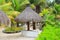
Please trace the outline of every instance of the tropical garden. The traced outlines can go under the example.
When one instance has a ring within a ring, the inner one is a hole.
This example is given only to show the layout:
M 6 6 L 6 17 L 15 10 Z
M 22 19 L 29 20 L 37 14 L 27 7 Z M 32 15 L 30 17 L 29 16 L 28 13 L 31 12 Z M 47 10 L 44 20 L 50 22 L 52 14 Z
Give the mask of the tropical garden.
M 22 28 L 22 25 L 24 25 L 24 23 L 20 22 L 21 25 L 19 25 L 19 22 L 16 22 L 15 19 L 20 13 L 21 15 L 21 13 L 27 6 L 28 3 L 32 9 L 40 16 L 42 17 L 43 21 L 44 22 L 40 22 L 43 24 L 41 29 L 39 29 L 43 31 L 39 34 L 37 35 L 39 36 L 34 39 L 37 40 L 60 40 L 60 0 L 0 0 L 0 10 L 4 11 L 4 12 L 8 17 L 9 18 L 11 23 L 10 26 L 9 28 L 9 26 L 5 26 L 5 28 L 4 33 L 5 31 L 8 32 L 10 31 L 11 32 L 19 31 L 20 33 L 20 30 L 24 30 L 24 28 Z

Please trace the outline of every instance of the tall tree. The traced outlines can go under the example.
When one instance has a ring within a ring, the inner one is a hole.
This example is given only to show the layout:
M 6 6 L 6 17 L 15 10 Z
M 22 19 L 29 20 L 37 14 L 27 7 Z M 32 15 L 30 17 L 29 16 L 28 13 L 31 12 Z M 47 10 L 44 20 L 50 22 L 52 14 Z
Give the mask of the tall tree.
M 41 9 L 41 4 L 46 4 L 45 0 L 29 0 L 30 3 L 35 5 L 35 9 L 38 14 L 40 13 Z

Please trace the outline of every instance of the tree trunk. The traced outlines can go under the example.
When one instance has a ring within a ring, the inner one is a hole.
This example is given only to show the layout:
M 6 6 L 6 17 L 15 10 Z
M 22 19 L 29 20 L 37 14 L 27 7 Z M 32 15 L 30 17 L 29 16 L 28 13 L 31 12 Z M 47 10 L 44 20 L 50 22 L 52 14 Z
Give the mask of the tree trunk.
M 11 22 L 11 27 L 14 25 L 12 21 Z
M 27 30 L 29 31 L 30 30 L 29 26 L 29 22 L 27 22 Z
M 17 27 L 19 27 L 19 22 L 17 22 Z
M 35 11 L 39 14 L 41 10 L 39 9 L 41 9 L 40 6 L 41 5 L 36 5 L 36 7 Z M 33 30 L 35 30 L 36 29 L 35 24 L 35 22 L 33 22 Z
M 33 22 L 33 30 L 35 30 L 36 29 L 35 22 Z
M 40 5 L 36 5 L 36 12 L 39 14 L 41 10 Z
M 39 9 L 41 9 L 40 6 L 41 5 L 36 5 L 36 9 L 35 9 L 38 14 L 39 14 L 41 10 Z M 35 22 L 33 22 L 33 30 L 35 30 L 36 29 Z

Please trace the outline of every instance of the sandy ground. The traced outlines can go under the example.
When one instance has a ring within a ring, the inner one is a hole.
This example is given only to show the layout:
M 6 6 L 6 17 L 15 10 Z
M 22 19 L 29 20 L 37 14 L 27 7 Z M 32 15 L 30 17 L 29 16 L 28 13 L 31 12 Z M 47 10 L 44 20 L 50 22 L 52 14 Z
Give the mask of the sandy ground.
M 2 28 L 0 27 L 0 40 L 35 40 L 35 38 L 31 38 L 31 37 L 24 37 L 21 35 L 21 32 L 20 33 L 8 34 L 2 32 L 2 30 L 4 30 L 3 26 Z M 31 30 L 32 30 L 32 27 Z M 25 27 L 25 28 L 27 28 Z M 24 25 L 25 26 L 25 25 Z
M 21 36 L 21 32 L 19 33 L 10 34 L 6 34 L 2 32 L 3 28 L 1 29 L 0 27 L 0 40 L 34 40 L 36 38 L 30 38 Z

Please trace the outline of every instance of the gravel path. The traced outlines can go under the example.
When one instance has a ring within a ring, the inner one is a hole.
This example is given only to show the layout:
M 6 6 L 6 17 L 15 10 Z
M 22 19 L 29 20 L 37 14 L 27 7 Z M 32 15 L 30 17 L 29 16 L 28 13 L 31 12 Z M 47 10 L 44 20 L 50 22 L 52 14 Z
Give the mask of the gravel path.
M 34 40 L 36 38 L 30 38 L 21 36 L 21 32 L 19 33 L 10 34 L 6 34 L 2 32 L 2 28 L 0 31 L 0 40 Z

